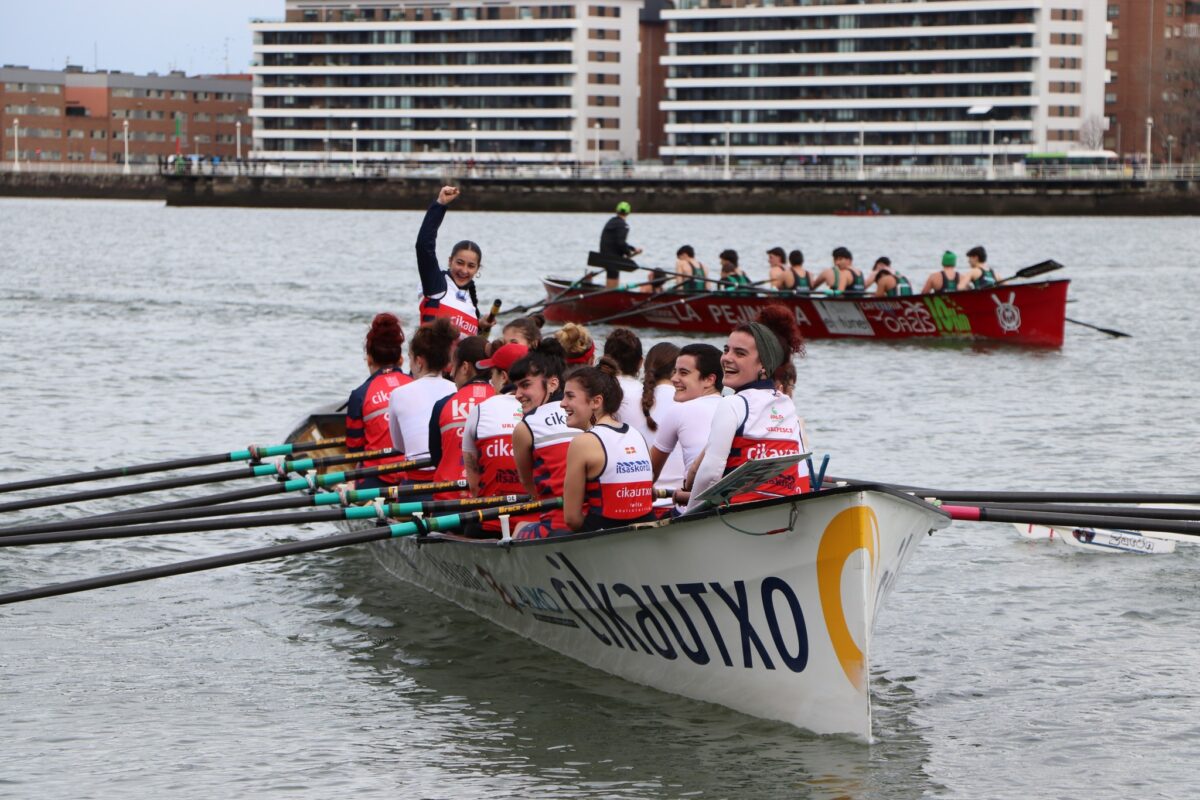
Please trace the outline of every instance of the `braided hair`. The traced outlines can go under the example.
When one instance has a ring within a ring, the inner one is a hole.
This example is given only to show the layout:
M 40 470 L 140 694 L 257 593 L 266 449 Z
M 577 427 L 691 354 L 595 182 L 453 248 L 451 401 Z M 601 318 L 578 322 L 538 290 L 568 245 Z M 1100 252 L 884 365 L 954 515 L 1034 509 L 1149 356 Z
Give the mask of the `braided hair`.
M 655 388 L 659 382 L 670 377 L 674 368 L 675 361 L 680 351 L 680 347 L 668 342 L 661 342 L 650 348 L 645 358 L 643 369 L 643 389 L 641 401 L 642 410 L 649 431 L 657 431 L 658 425 L 651 415 L 655 400 Z
M 451 255 L 451 259 L 461 251 L 467 250 L 476 254 L 478 266 L 482 268 L 482 254 L 480 246 L 476 243 L 470 240 L 463 240 L 456 243 L 452 249 Z M 476 286 L 473 278 L 464 288 L 468 291 L 477 318 L 482 318 L 479 309 Z

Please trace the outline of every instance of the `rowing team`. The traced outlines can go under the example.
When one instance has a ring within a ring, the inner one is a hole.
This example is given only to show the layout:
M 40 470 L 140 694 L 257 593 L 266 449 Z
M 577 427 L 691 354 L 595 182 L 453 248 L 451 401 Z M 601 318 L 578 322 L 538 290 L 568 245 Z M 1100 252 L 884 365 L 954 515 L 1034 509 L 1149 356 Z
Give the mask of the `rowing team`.
M 699 495 L 740 464 L 762 458 L 803 452 L 807 448 L 790 392 L 795 381 L 794 356 L 803 352 L 803 340 L 791 312 L 773 305 L 731 333 L 723 351 L 708 344 L 657 344 L 643 357 L 642 342 L 630 329 L 616 329 L 607 337 L 598 366 L 592 366 L 595 348 L 584 328 L 569 324 L 552 336 L 538 338 L 536 324 L 525 318 L 505 327 L 505 337 L 492 342 L 479 335 L 462 338 L 449 319 L 437 318 L 420 326 L 407 344 L 410 374 L 403 371 L 405 337 L 397 316 L 383 312 L 374 319 L 364 341 L 370 377 L 350 395 L 346 424 L 347 446 L 352 453 L 392 447 L 394 455 L 363 461 L 363 467 L 426 458 L 432 466 L 360 480 L 358 489 L 466 479 L 471 497 L 527 494 L 538 500 L 562 497 L 563 507 L 541 515 L 509 520 L 514 537 L 533 538 L 614 527 L 697 510 Z M 733 499 L 737 502 L 802 493 L 808 486 L 796 467 Z M 467 535 L 498 538 L 502 523 L 487 521 Z M 665 506 L 655 504 L 655 488 L 671 490 Z M 464 494 L 452 490 L 431 495 L 432 499 L 451 499 Z
M 832 251 L 832 266 L 819 272 L 810 272 L 804 266 L 804 255 L 798 248 L 788 253 L 778 246 L 767 251 L 769 278 L 761 283 L 769 283 L 772 289 L 782 292 L 804 294 L 823 289 L 835 293 L 867 294 L 874 287 L 874 295 L 880 297 L 913 295 L 913 288 L 908 279 L 893 267 L 890 258 L 883 256 L 877 259 L 869 275 L 853 265 L 853 256 L 846 247 L 838 247 Z M 694 248 L 685 244 L 678 250 L 674 272 L 680 276 L 673 288 L 683 291 L 702 291 L 717 289 L 738 292 L 755 285 L 739 266 L 737 252 L 731 249 L 723 250 L 719 256 L 721 271 L 719 285 L 707 279 L 705 266 L 696 259 Z M 967 252 L 969 267 L 961 272 L 957 270 L 957 255 L 947 250 L 942 256 L 941 269 L 931 274 L 924 285 L 922 293 L 942 293 L 994 286 L 997 282 L 994 272 L 987 264 L 987 252 L 982 246 L 976 246 Z

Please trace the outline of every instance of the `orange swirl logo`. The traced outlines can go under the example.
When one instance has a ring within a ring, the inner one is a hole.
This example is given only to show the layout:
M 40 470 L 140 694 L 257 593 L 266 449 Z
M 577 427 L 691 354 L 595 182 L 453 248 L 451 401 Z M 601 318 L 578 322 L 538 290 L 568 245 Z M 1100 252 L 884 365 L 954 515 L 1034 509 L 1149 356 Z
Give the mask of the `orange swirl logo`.
M 849 630 L 842 601 L 842 576 L 846 560 L 859 549 L 866 549 L 870 557 L 871 579 L 873 584 L 879 556 L 879 534 L 877 517 L 867 506 L 856 506 L 839 513 L 830 521 L 822 535 L 817 554 L 817 570 L 818 586 L 825 623 L 832 645 L 843 670 L 850 682 L 861 692 L 866 692 L 865 657 Z

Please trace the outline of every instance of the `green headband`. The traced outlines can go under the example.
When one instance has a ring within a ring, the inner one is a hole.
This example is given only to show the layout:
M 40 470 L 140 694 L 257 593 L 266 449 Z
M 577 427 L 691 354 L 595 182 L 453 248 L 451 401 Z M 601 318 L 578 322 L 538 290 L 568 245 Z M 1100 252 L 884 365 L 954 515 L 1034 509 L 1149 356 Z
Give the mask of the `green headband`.
M 775 332 L 762 323 L 752 322 L 747 326 L 756 343 L 759 359 L 770 377 L 784 363 L 786 355 L 784 348 Z

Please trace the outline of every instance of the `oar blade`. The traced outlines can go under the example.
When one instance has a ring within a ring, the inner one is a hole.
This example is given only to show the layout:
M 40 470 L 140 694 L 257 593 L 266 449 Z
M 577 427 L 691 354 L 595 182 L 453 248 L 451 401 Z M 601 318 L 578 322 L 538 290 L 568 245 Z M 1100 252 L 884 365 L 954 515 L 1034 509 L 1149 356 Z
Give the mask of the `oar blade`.
M 1014 274 L 1013 278 L 1027 279 L 1040 276 L 1063 268 L 1064 265 L 1052 259 L 1049 259 L 1042 262 L 1020 269 Z

